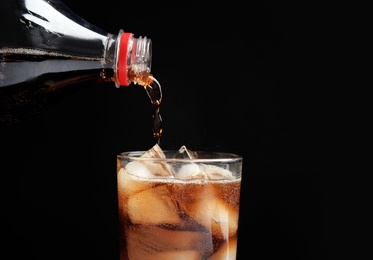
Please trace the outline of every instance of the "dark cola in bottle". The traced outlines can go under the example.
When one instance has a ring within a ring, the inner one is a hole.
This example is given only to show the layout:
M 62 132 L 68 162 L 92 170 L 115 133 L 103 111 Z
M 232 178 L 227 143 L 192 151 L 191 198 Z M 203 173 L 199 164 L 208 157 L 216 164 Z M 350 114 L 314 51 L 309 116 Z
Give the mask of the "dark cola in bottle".
M 21 121 L 48 108 L 51 104 L 62 97 L 64 92 L 80 85 L 101 82 L 112 82 L 117 87 L 138 84 L 145 87 L 152 102 L 158 108 L 161 98 L 160 85 L 151 74 L 151 59 L 152 51 L 151 40 L 146 37 L 134 37 L 134 34 L 120 30 L 118 34 L 111 34 L 100 29 L 81 18 L 59 0 L 1 0 L 0 5 L 0 126 Z M 159 112 L 154 121 L 155 128 L 161 133 Z

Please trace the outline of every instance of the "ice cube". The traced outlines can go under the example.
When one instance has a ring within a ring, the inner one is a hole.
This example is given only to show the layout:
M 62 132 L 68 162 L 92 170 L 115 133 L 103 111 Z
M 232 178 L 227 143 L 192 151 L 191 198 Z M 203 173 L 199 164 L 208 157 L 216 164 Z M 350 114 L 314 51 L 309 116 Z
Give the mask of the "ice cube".
M 174 173 L 172 167 L 166 163 L 161 161 L 162 162 L 148 161 L 142 161 L 148 168 L 153 175 L 160 176 L 174 176 Z M 141 157 L 146 158 L 154 158 L 165 159 L 166 157 L 160 146 L 156 143 L 154 146 L 142 155 L 141 156 Z
M 196 159 L 198 158 L 198 154 L 197 153 L 190 150 L 184 145 L 178 150 L 179 151 L 175 154 L 174 158 L 183 158 Z
M 212 186 L 208 185 L 204 185 L 205 187 L 198 196 L 196 200 L 192 203 L 186 203 L 182 205 L 187 214 L 196 221 L 201 224 L 205 226 L 207 230 L 211 230 L 213 236 L 221 238 L 226 240 L 227 239 L 235 234 L 236 234 L 238 226 L 238 211 L 218 197 L 218 193 Z M 198 192 L 197 190 L 192 192 Z
M 218 251 L 213 254 L 209 259 L 210 260 L 225 260 L 229 259 L 230 260 L 234 260 L 236 259 L 237 247 L 237 239 L 230 239 L 229 242 L 225 242 L 218 250 Z
M 175 224 L 181 222 L 179 215 L 177 206 L 174 200 L 171 199 L 171 195 L 169 191 L 165 185 L 161 185 L 153 188 L 142 191 L 129 196 L 128 201 L 128 214 L 130 219 L 132 223 L 137 224 Z
M 176 170 L 176 175 L 174 172 L 174 175 L 181 179 L 233 179 L 233 175 L 230 171 L 220 167 L 213 165 L 207 165 L 205 164 L 192 162 L 192 163 L 184 165 L 176 164 L 174 166 Z M 181 158 L 198 159 L 198 153 L 190 150 L 186 146 L 182 146 L 175 155 L 174 158 Z
M 200 169 L 199 165 L 198 165 L 194 163 L 189 163 L 191 164 L 186 164 L 182 165 L 178 171 L 177 170 L 176 176 L 177 178 L 182 180 L 193 179 L 208 179 L 208 178 L 207 174 Z
M 147 166 L 149 165 L 142 162 L 137 161 L 133 161 L 126 164 L 128 165 L 125 166 L 125 170 L 129 175 L 145 178 L 153 178 L 156 176 L 154 175 L 152 169 L 154 168 Z
M 155 144 L 152 148 L 145 152 L 141 157 L 152 158 L 162 158 L 162 159 L 166 158 L 166 157 L 163 151 L 159 145 L 157 144 Z
M 132 194 L 148 189 L 154 186 L 155 184 L 151 182 L 143 181 L 135 176 L 126 172 L 124 168 L 121 168 L 118 173 L 117 175 L 118 189 L 119 196 L 123 196 L 127 197 Z M 131 170 L 136 170 L 137 173 L 140 173 L 141 177 L 144 177 L 149 175 L 152 173 L 149 173 L 147 168 L 140 163 L 136 162 L 131 162 L 127 165 L 132 164 L 129 168 L 133 169 Z M 145 167 L 145 169 L 142 168 Z
M 125 169 L 129 174 L 140 177 L 145 178 L 153 178 L 157 176 L 168 176 L 172 177 L 173 176 L 172 171 L 172 169 L 164 163 L 161 162 L 159 163 L 152 161 L 132 161 L 134 162 L 130 162 L 126 165 Z
M 213 165 L 199 164 L 195 163 L 191 163 L 189 164 L 185 164 L 181 166 L 175 175 L 178 178 L 183 180 L 192 179 L 208 179 L 212 180 L 223 179 L 227 180 L 234 179 L 232 172 L 223 168 Z
M 213 165 L 200 164 L 199 166 L 202 171 L 205 172 L 209 179 L 234 179 L 234 177 L 231 171 L 224 169 L 224 168 Z
M 171 260 L 180 259 L 202 259 L 201 254 L 207 255 L 211 255 L 213 251 L 213 246 L 211 240 L 211 234 L 204 232 L 174 230 L 166 229 L 156 226 L 133 225 L 133 226 L 128 227 L 126 235 L 127 239 L 127 247 L 130 257 L 133 256 L 133 259 L 154 259 L 158 260 L 173 259 Z
M 129 196 L 132 194 L 146 190 L 154 186 L 156 184 L 155 183 L 143 181 L 138 180 L 138 178 L 134 176 L 127 173 L 124 169 L 125 168 L 121 168 L 118 173 L 117 175 L 118 203 L 118 209 L 122 216 L 122 212 L 127 212 L 127 204 L 126 202 Z

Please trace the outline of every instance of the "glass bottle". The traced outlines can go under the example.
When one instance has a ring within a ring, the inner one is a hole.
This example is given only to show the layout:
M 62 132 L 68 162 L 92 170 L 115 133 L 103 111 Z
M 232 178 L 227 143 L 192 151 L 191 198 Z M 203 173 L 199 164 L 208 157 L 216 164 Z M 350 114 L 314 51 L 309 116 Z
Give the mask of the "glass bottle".
M 62 93 L 79 85 L 101 82 L 113 82 L 116 87 L 127 86 L 132 83 L 147 87 L 156 81 L 150 73 L 152 49 L 151 40 L 146 37 L 134 37 L 134 34 L 120 30 L 117 35 L 106 32 L 89 23 L 75 13 L 59 0 L 1 0 L 0 5 L 0 126 L 20 121 L 44 110 L 54 102 L 62 97 Z

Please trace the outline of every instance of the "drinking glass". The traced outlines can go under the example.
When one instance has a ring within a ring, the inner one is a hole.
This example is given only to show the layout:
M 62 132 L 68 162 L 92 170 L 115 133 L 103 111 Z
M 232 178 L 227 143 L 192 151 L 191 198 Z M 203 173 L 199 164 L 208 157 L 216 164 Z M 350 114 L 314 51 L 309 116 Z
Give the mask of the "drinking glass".
M 118 192 L 120 260 L 152 260 L 199 259 L 214 260 L 218 259 L 231 260 L 236 259 L 242 165 L 243 158 L 239 155 L 230 153 L 202 151 L 191 151 L 184 147 L 179 150 L 168 150 L 162 151 L 159 146 L 148 151 L 136 151 L 124 152 L 117 155 L 117 181 Z

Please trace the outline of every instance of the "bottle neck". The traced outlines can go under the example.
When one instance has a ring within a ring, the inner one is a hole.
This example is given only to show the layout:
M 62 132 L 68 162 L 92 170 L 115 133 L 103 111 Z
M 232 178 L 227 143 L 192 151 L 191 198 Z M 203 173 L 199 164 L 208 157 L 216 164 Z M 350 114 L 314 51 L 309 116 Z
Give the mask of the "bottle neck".
M 89 23 L 81 18 L 59 0 L 0 0 L 0 23 L 7 26 L 0 26 L 0 57 L 2 61 L 11 56 L 22 55 L 24 60 L 32 59 L 47 60 L 51 63 L 62 62 L 69 59 L 74 61 L 79 60 L 81 70 L 104 69 L 108 71 L 99 75 L 103 81 L 114 81 L 116 86 L 127 86 L 133 83 L 145 86 L 149 85 L 152 53 L 151 40 L 145 37 L 136 37 L 131 33 L 120 31 L 117 35 L 111 34 Z M 55 65 L 52 72 L 50 66 L 44 66 L 38 70 L 34 70 L 36 75 L 65 71 L 70 66 L 59 66 Z M 2 86 L 20 82 L 19 77 L 11 77 L 7 74 L 6 82 L 0 80 Z M 0 76 L 3 71 L 0 66 Z M 105 73 L 109 71 L 113 73 Z
M 116 87 L 127 86 L 131 84 L 131 83 L 138 84 L 145 86 L 149 85 L 152 79 L 150 74 L 151 70 L 152 46 L 151 40 L 146 37 L 141 37 L 135 38 L 132 33 L 123 32 L 121 29 L 117 37 L 115 59 L 116 60 L 114 69 L 116 77 L 115 78 L 115 83 Z M 111 42 L 110 38 L 108 42 Z

